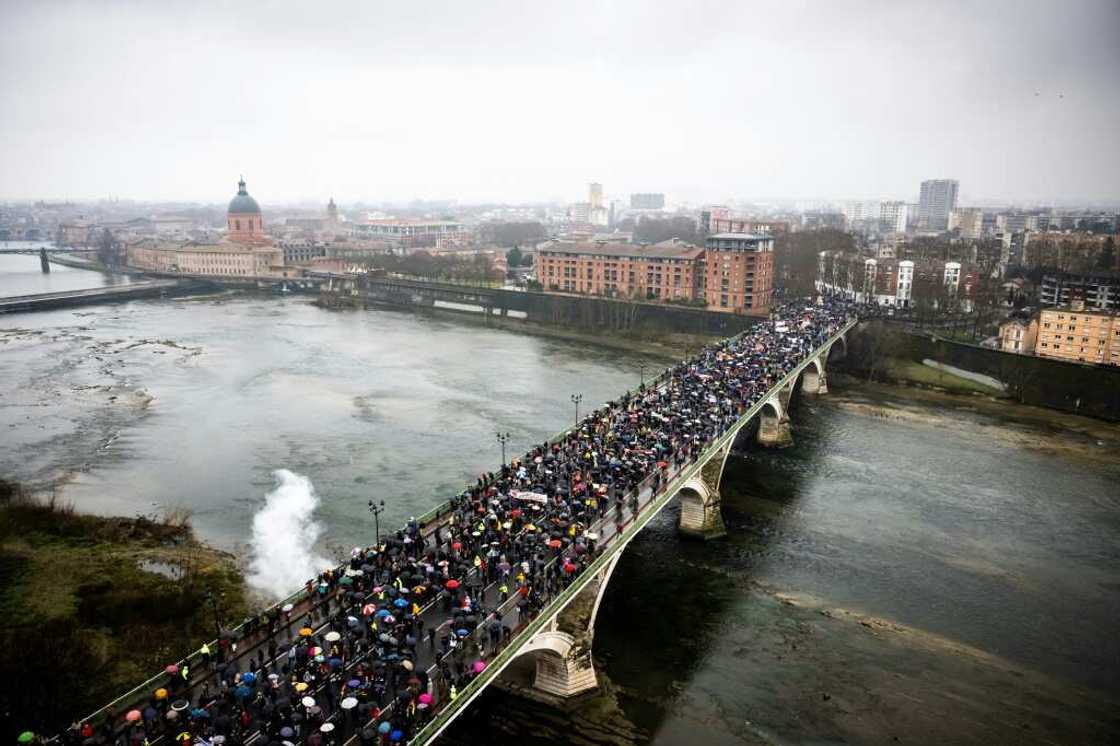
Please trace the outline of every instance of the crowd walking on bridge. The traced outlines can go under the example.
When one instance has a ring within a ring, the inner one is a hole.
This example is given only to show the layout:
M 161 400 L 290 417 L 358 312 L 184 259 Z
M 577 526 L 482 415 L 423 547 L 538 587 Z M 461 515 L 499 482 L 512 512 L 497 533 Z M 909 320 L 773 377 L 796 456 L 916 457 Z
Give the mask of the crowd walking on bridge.
M 354 741 L 366 746 L 408 743 L 448 706 L 461 697 L 519 631 L 571 585 L 675 477 L 852 317 L 854 307 L 839 298 L 789 301 L 774 308 L 769 319 L 666 370 L 657 380 L 593 411 L 555 442 L 540 443 L 494 472 L 484 474 L 425 523 L 414 520 L 373 546 L 354 548 L 348 561 L 308 581 L 303 599 L 275 607 L 203 649 L 188 663 L 169 665 L 158 685 L 94 723 L 78 723 L 58 738 L 68 746 L 168 744 L 214 746 L 324 746 Z

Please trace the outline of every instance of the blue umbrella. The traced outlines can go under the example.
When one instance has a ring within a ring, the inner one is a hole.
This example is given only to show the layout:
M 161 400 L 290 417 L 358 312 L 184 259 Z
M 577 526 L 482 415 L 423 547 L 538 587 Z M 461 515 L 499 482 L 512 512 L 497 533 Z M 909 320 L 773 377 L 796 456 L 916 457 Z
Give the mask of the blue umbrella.
M 382 609 L 377 612 L 375 616 L 382 619 L 385 617 L 390 616 L 390 612 L 386 609 Z
M 241 699 L 247 699 L 251 694 L 251 690 L 246 686 L 242 685 L 237 687 L 234 691 L 234 695 Z
M 390 736 L 390 740 L 395 742 L 400 741 L 403 737 L 403 732 L 399 730 L 393 730 Z
M 360 687 L 362 682 L 357 679 L 352 679 L 347 682 L 347 686 L 350 688 L 356 688 Z
M 388 734 L 391 729 L 391 724 L 387 721 L 383 721 L 378 727 L 378 732 L 381 734 Z
M 284 726 L 280 731 L 280 735 L 284 738 L 291 738 L 294 734 L 294 730 L 288 726 Z
M 468 630 L 464 628 L 459 628 L 461 629 L 456 630 L 456 634 L 460 637 L 465 637 L 469 635 L 469 631 Z
M 402 598 L 399 598 L 394 601 L 394 605 L 398 608 L 404 608 L 408 606 L 408 601 Z
M 328 662 L 331 668 L 334 669 L 341 667 L 342 663 L 341 658 L 335 657 L 331 657 Z
M 251 685 L 256 681 L 256 675 L 251 672 L 247 672 L 242 675 L 242 681 L 244 684 Z

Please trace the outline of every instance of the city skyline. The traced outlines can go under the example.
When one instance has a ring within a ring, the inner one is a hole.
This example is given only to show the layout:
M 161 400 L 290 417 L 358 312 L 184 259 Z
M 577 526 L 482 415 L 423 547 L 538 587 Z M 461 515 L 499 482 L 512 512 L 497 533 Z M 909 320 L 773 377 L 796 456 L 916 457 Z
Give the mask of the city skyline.
M 10 106 L 0 149 L 0 199 L 95 199 L 110 196 L 161 201 L 218 201 L 217 175 L 251 173 L 264 201 L 273 205 L 349 194 L 349 201 L 573 202 L 591 181 L 602 182 L 610 196 L 655 190 L 696 204 L 747 199 L 915 199 L 922 179 L 953 178 L 962 183 L 962 200 L 1032 203 L 1115 200 L 1120 194 L 1120 102 L 1108 95 L 1120 55 L 1110 36 L 1120 20 L 1115 3 L 942 5 L 806 4 L 780 10 L 751 5 L 574 7 L 563 17 L 494 4 L 468 10 L 346 7 L 330 15 L 300 4 L 277 5 L 264 14 L 249 6 L 171 3 L 157 5 L 8 2 L 0 12 L 7 26 L 45 32 L 13 36 L 0 52 L 0 83 Z

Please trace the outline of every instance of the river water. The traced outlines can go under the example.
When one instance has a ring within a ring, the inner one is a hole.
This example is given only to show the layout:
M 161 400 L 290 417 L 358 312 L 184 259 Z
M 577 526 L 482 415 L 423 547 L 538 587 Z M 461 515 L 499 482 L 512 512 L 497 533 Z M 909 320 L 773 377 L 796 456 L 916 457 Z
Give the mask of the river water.
M 52 263 L 50 273 L 42 273 L 39 257 L 35 255 L 1 253 L 6 249 L 30 249 L 38 251 L 41 246 L 51 246 L 40 242 L 0 241 L 0 297 L 89 289 L 112 285 L 125 284 L 130 281 L 128 276 L 97 272 Z
M 562 715 L 491 690 L 446 735 L 454 743 L 1053 743 L 1116 742 L 1120 699 L 1120 435 L 1032 427 L 952 401 L 913 401 L 907 394 L 836 380 L 828 397 L 798 400 L 793 410 L 795 446 L 779 451 L 755 449 L 730 462 L 723 489 L 728 537 L 707 544 L 679 539 L 671 506 L 625 552 L 603 601 L 593 648 L 605 691 Z M 278 493 L 309 497 L 297 489 L 275 490 L 277 468 L 308 477 L 319 498 L 295 507 L 321 530 L 306 537 L 312 553 L 327 554 L 370 539 L 367 498 L 387 501 L 382 525 L 394 526 L 442 500 L 502 457 L 495 433 L 509 431 L 511 453 L 564 427 L 574 416 L 570 393 L 581 392 L 585 408 L 636 384 L 638 363 L 665 364 L 596 345 L 495 330 L 471 323 L 391 311 L 325 311 L 301 298 L 223 295 L 199 299 L 160 300 L 0 318 L 0 476 L 55 489 L 82 510 L 125 514 L 186 507 L 203 539 L 280 563 L 291 551 L 254 543 L 254 516 L 285 508 Z

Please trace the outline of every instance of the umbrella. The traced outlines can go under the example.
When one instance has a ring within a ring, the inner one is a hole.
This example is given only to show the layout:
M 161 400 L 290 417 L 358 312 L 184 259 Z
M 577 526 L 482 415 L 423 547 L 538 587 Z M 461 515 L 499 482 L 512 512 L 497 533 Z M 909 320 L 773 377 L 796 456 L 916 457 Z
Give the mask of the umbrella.
M 159 688 L 155 690 L 154 695 L 157 700 L 162 700 L 167 698 L 168 694 L 167 689 L 163 688 Z
M 362 682 L 357 679 L 352 679 L 347 682 L 347 687 L 352 689 L 360 687 Z
M 348 576 L 344 576 L 338 581 L 340 586 L 348 586 L 353 585 L 353 581 L 352 577 Z
M 30 743 L 34 740 L 35 736 L 33 732 L 29 731 L 23 731 L 18 737 L 18 742 L 25 744 Z
M 281 611 L 285 613 L 289 613 L 294 609 L 293 604 L 287 603 L 281 607 Z
M 472 669 L 476 674 L 482 672 L 486 667 L 486 662 L 481 660 L 473 662 Z
M 562 541 L 558 539 L 553 539 L 548 542 L 548 547 L 555 549 L 562 547 Z
M 308 652 L 309 656 L 317 656 L 322 654 L 323 650 L 322 648 L 317 646 L 312 646 Z
M 429 705 L 425 703 L 420 703 L 417 705 L 417 709 L 421 711 L 428 709 Z
M 174 711 L 181 712 L 187 710 L 189 707 L 189 702 L 184 699 L 179 699 L 172 703 L 171 707 Z
M 341 635 L 336 631 L 331 631 L 326 634 L 324 639 L 328 642 L 335 642 L 341 639 Z
M 358 702 L 356 698 L 352 697 L 346 697 L 341 701 L 340 705 L 342 709 L 347 710 L 353 709 L 357 706 Z
M 349 626 L 356 626 L 360 623 L 357 617 L 351 616 L 347 616 L 347 622 Z
M 311 696 L 306 696 L 301 700 L 301 704 L 305 707 L 310 708 L 315 706 L 315 701 Z
M 385 623 L 391 624 L 395 623 L 395 619 L 392 615 L 388 615 L 383 618 Z
M 256 682 L 256 675 L 251 672 L 247 672 L 242 675 L 242 683 L 250 685 Z
M 178 666 L 175 664 L 170 664 L 165 667 L 165 672 L 170 675 L 175 675 L 178 671 Z
M 446 586 L 447 589 L 452 590 L 458 589 L 460 586 L 460 582 L 455 579 L 451 579 L 447 581 Z
M 456 634 L 460 637 L 465 637 L 469 635 L 469 631 L 465 628 L 461 628 L 456 630 Z
M 234 691 L 235 696 L 241 699 L 247 699 L 252 693 L 250 688 L 246 686 L 242 685 L 237 687 Z
M 126 720 L 129 722 L 137 722 L 143 717 L 140 711 L 135 709 L 130 711 L 126 715 Z
M 425 693 L 420 694 L 418 699 L 421 704 L 431 704 L 433 699 L 430 693 L 425 692 Z
M 388 721 L 384 721 L 378 725 L 378 733 L 383 735 L 389 733 L 391 729 L 391 725 Z
M 456 541 L 451 544 L 453 550 L 457 551 L 461 550 L 462 546 L 461 542 Z
M 403 737 L 403 732 L 399 730 L 394 730 L 390 735 L 390 740 L 396 742 L 400 741 Z
M 285 726 L 280 730 L 280 736 L 284 738 L 289 738 L 294 735 L 294 731 L 291 727 Z
M 408 601 L 402 598 L 399 598 L 394 601 L 394 605 L 398 608 L 404 608 L 408 606 Z
M 401 666 L 406 670 L 411 671 L 414 669 L 414 665 L 411 661 L 406 659 L 402 661 Z
M 179 714 L 178 711 L 173 710 L 169 710 L 165 715 L 165 719 L 169 721 L 173 721 L 177 720 Z
M 371 603 L 365 605 L 362 610 L 363 615 L 369 616 L 374 614 L 377 610 L 377 606 Z
M 294 686 L 297 693 L 301 693 L 307 690 L 310 686 L 305 682 L 297 682 Z
M 299 630 L 299 635 L 302 637 L 309 637 L 314 634 L 314 630 L 309 627 L 304 627 Z
M 324 733 L 329 733 L 334 730 L 335 727 L 333 723 L 327 722 L 320 725 L 320 731 Z
M 390 612 L 386 609 L 382 609 L 376 612 L 376 617 L 382 619 L 386 617 L 390 616 Z

